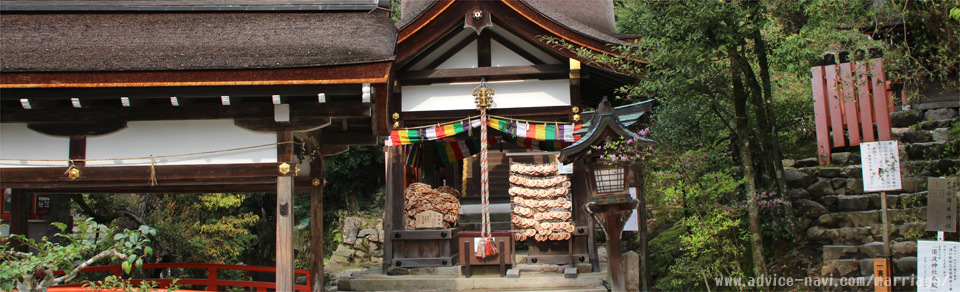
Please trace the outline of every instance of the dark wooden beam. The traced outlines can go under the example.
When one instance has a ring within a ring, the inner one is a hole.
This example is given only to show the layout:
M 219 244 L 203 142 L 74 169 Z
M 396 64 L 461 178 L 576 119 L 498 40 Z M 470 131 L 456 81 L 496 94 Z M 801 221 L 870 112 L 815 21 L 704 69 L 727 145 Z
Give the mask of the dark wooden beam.
M 320 134 L 320 140 L 323 141 L 328 145 L 346 145 L 369 146 L 376 146 L 380 138 L 372 133 L 334 132 L 323 130 Z
M 411 59 L 406 60 L 402 63 L 398 63 L 398 68 L 405 68 L 422 62 L 425 58 L 438 50 L 440 46 L 438 45 L 434 45 L 421 52 L 417 52 Z M 458 27 L 451 27 L 448 31 L 444 32 L 442 37 L 436 40 L 434 44 L 444 44 L 453 40 L 462 30 Z M 467 45 L 475 37 L 467 37 L 468 40 L 460 40 L 453 48 L 459 47 L 461 49 Z M 438 58 L 445 60 L 455 52 L 459 51 L 459 49 L 450 49 L 442 54 L 447 56 Z M 426 68 L 434 68 L 435 66 L 431 67 L 427 64 Z M 439 63 L 435 64 L 439 66 Z
M 569 122 L 568 118 L 571 111 L 571 106 L 555 106 L 551 107 L 523 108 L 495 109 L 489 110 L 489 114 L 516 118 L 547 120 L 562 122 Z M 411 112 L 404 112 L 400 114 L 401 118 L 407 124 L 404 126 L 417 126 L 419 122 L 447 121 L 464 117 L 478 114 L 477 110 L 451 110 L 449 111 Z
M 0 187 L 31 187 L 35 184 L 49 187 L 66 186 L 89 182 L 103 183 L 114 182 L 126 182 L 130 181 L 148 183 L 150 180 L 151 166 L 146 165 L 142 166 L 92 166 L 80 167 L 80 177 L 76 180 L 72 180 L 64 175 L 66 167 L 0 168 Z M 158 184 L 162 184 L 166 181 L 189 180 L 214 180 L 232 178 L 240 178 L 249 179 L 254 178 L 275 177 L 279 175 L 278 169 L 279 163 L 247 163 L 241 164 L 185 165 L 159 165 L 154 167 Z M 295 163 L 289 162 L 291 169 L 295 169 Z M 295 174 L 291 171 L 290 176 Z
M 285 143 L 278 145 L 277 150 L 277 161 L 281 163 L 285 162 L 289 162 L 293 161 L 294 155 L 294 144 L 291 143 L 294 141 L 292 131 L 280 130 L 282 131 L 277 131 L 277 143 Z
M 179 120 L 205 119 L 260 118 L 273 120 L 274 114 L 273 107 L 266 103 L 244 103 L 228 106 L 224 106 L 218 103 L 213 104 L 207 103 L 176 107 L 172 106 L 168 103 L 161 105 L 125 108 L 119 107 L 101 107 L 78 109 L 67 107 L 61 107 L 27 110 L 17 107 L 0 107 L 0 122 L 76 123 L 78 120 L 93 124 L 104 123 L 116 123 L 120 121 Z M 372 104 L 362 104 L 359 99 L 355 101 L 341 101 L 322 103 L 304 101 L 291 103 L 291 119 L 302 117 L 370 117 Z
M 112 133 L 123 129 L 127 127 L 127 122 L 114 120 L 115 121 L 103 121 L 89 122 L 85 121 L 63 122 L 40 122 L 28 123 L 28 128 L 44 134 L 56 136 L 74 136 L 97 135 L 103 135 Z
M 166 86 L 144 87 L 100 87 L 70 88 L 4 88 L 0 100 L 18 100 L 22 98 L 29 98 L 32 104 L 37 101 L 51 99 L 60 100 L 72 98 L 79 98 L 83 101 L 94 100 L 111 101 L 116 108 L 121 106 L 120 97 L 129 97 L 132 106 L 140 106 L 139 102 L 148 102 L 152 99 L 169 99 L 172 95 L 185 100 L 197 98 L 218 98 L 224 95 L 236 98 L 249 98 L 266 102 L 271 100 L 272 95 L 280 95 L 284 97 L 311 97 L 315 101 L 318 93 L 324 93 L 328 98 L 339 97 L 354 97 L 359 100 L 361 93 L 362 83 L 350 84 L 294 85 L 236 86 Z
M 437 44 L 437 40 L 443 36 L 448 32 L 462 29 L 464 10 L 456 7 L 467 6 L 473 6 L 472 4 L 459 1 L 439 1 L 431 6 L 414 21 L 398 32 L 398 39 L 396 51 L 397 55 L 396 60 L 401 67 L 406 66 L 413 57 L 424 52 Z M 460 12 L 440 13 L 446 11 L 453 11 L 456 10 Z
M 385 62 L 331 66 L 300 68 L 231 70 L 136 71 L 126 72 L 51 72 L 7 73 L 0 74 L 0 89 L 22 88 L 61 88 L 132 87 L 204 86 L 299 85 L 386 83 L 388 74 L 394 61 L 390 60 Z
M 281 131 L 314 131 L 330 125 L 332 119 L 328 118 L 318 117 L 307 119 L 300 119 L 288 122 L 275 122 L 272 117 L 268 119 L 247 118 L 235 119 L 234 124 L 237 126 L 254 131 L 270 132 Z
M 549 64 L 545 65 L 517 66 L 493 67 L 442 69 L 410 71 L 404 72 L 398 77 L 401 84 L 406 85 L 480 81 L 482 76 L 488 81 L 534 79 L 555 79 L 566 78 L 568 75 L 568 69 L 566 64 Z
M 537 65 L 545 64 L 545 62 L 541 60 L 532 54 L 506 39 L 506 38 L 495 33 L 491 33 L 491 38 L 510 50 L 515 53 L 534 64 Z
M 477 40 L 478 63 L 478 67 L 490 67 L 492 62 L 491 49 L 491 34 L 490 30 L 484 30 L 480 35 Z M 489 20 L 489 14 L 485 17 Z
M 322 156 L 334 156 L 345 152 L 349 150 L 349 146 L 345 145 L 337 145 L 323 144 L 318 148 L 318 152 L 322 154 Z
M 86 158 L 86 136 L 81 135 L 77 136 L 70 136 L 69 145 L 69 159 L 74 160 L 74 162 L 77 167 L 81 167 L 85 166 L 85 162 L 86 161 L 82 160 Z

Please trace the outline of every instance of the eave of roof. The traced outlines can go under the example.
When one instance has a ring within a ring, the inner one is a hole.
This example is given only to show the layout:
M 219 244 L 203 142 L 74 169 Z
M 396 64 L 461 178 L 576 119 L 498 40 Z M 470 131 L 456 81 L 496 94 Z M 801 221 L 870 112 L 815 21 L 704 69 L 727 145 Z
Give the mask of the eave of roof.
M 389 10 L 391 2 L 387 0 L 272 0 L 75 0 L 71 1 L 53 0 L 38 1 L 10 0 L 0 0 L 0 11 L 5 12 L 128 12 L 246 12 L 263 11 L 268 12 L 291 11 L 369 11 L 379 9 Z
M 297 68 L 369 63 L 393 60 L 396 41 L 396 29 L 385 13 L 345 12 L 299 13 L 224 13 L 202 12 L 198 13 L 5 13 L 0 20 L 0 67 L 4 73 L 15 72 L 103 72 L 191 70 L 216 70 Z

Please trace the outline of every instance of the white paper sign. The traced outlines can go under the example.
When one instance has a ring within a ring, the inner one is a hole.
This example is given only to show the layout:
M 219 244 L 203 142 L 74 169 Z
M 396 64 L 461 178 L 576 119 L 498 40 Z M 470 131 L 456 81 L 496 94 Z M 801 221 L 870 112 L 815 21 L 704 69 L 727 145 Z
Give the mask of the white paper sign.
M 957 264 L 960 259 L 960 242 L 936 241 L 922 241 L 918 241 L 917 280 L 917 292 L 936 291 L 960 291 L 960 265 Z
M 862 163 L 863 184 L 865 192 L 891 191 L 902 189 L 900 173 L 899 148 L 899 142 L 895 141 L 864 142 L 860 144 Z
M 639 231 L 639 227 L 638 222 L 637 213 L 635 213 L 639 211 L 639 207 L 637 210 L 634 210 L 634 213 L 631 213 L 626 223 L 625 223 L 623 231 Z M 635 187 L 629 187 L 629 193 L 633 199 L 637 199 L 637 193 Z
M 564 164 L 558 161 L 558 173 L 561 174 L 572 174 L 573 172 L 573 163 L 568 164 Z

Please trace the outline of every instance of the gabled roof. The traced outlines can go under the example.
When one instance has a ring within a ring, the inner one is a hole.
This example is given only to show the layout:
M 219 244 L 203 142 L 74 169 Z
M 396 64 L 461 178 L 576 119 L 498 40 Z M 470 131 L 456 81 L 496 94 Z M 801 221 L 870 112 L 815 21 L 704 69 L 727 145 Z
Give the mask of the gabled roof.
M 614 110 L 613 114 L 617 116 L 619 120 L 624 126 L 628 128 L 635 124 L 646 114 L 651 111 L 654 101 L 655 100 L 649 100 L 614 107 Z M 591 128 L 593 119 L 596 114 L 596 111 L 584 111 L 581 115 L 584 120 L 586 121 L 580 131 L 575 132 L 575 134 L 584 134 Z
M 619 34 L 616 30 L 612 0 L 576 1 L 565 0 L 561 1 L 553 0 L 508 0 L 504 2 L 519 2 L 531 8 L 540 14 L 567 28 L 600 41 L 622 45 L 627 44 L 618 38 Z M 433 0 L 403 0 L 401 6 L 401 19 L 396 24 L 401 30 L 418 18 L 432 6 L 443 1 Z
M 605 97 L 590 121 L 591 126 L 587 132 L 578 141 L 563 149 L 558 157 L 561 162 L 568 163 L 582 157 L 588 153 L 593 145 L 597 145 L 607 138 L 621 138 L 626 139 L 635 138 L 644 143 L 653 143 L 653 141 L 642 137 L 631 131 L 623 124 L 608 100 Z
M 294 68 L 364 63 L 393 60 L 397 31 L 385 13 L 351 12 L 314 12 L 310 13 L 288 12 L 204 12 L 64 13 L 41 11 L 22 13 L 4 11 L 0 21 L 0 68 L 5 72 L 138 71 Z

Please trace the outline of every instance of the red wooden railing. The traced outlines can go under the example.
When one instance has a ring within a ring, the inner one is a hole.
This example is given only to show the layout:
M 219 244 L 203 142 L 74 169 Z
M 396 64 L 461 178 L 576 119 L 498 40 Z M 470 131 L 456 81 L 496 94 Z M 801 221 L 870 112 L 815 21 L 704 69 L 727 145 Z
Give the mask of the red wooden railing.
M 823 165 L 831 163 L 831 149 L 848 146 L 858 146 L 860 142 L 868 142 L 891 139 L 891 131 L 889 113 L 893 111 L 893 95 L 882 69 L 882 59 L 877 58 L 862 62 L 854 62 L 812 67 L 812 89 L 815 103 L 816 127 L 819 163 Z
M 152 264 L 143 264 L 141 269 L 203 269 L 208 271 L 208 277 L 205 279 L 177 279 L 176 284 L 184 286 L 191 285 L 206 286 L 206 291 L 221 291 L 220 286 L 245 287 L 256 288 L 257 291 L 267 291 L 267 289 L 276 289 L 276 283 L 272 282 L 247 281 L 235 280 L 222 280 L 218 279 L 218 271 L 223 270 L 233 270 L 268 273 L 276 273 L 276 267 L 245 266 L 241 265 L 209 264 L 203 263 L 154 263 Z M 79 273 L 110 271 L 116 276 L 120 276 L 123 268 L 119 265 L 110 265 L 84 268 Z M 311 283 L 310 271 L 296 269 L 293 274 L 306 276 L 306 285 L 294 285 L 295 291 L 309 291 Z M 156 282 L 161 288 L 165 288 L 172 284 L 173 279 L 131 279 L 131 284 L 138 285 L 143 281 L 147 281 Z M 78 287 L 84 285 L 80 283 L 76 284 L 69 284 L 57 286 L 58 287 Z M 54 274 L 62 275 L 63 271 L 58 271 Z

